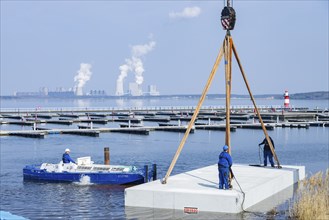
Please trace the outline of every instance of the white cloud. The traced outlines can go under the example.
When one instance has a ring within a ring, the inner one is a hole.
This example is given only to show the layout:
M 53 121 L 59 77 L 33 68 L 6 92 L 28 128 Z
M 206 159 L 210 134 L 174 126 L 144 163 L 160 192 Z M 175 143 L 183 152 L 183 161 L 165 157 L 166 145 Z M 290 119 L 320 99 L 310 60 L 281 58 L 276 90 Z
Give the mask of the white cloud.
M 184 8 L 181 12 L 173 12 L 169 13 L 169 17 L 172 18 L 190 18 L 197 17 L 199 16 L 201 12 L 201 8 L 200 8 L 196 6 L 192 7 L 188 7 Z

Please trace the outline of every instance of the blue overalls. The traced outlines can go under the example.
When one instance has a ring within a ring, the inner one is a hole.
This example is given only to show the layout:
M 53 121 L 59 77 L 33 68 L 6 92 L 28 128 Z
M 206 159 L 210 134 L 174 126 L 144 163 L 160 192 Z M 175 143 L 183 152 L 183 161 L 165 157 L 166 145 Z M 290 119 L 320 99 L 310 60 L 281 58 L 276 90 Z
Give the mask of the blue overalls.
M 232 159 L 230 155 L 230 154 L 225 151 L 223 151 L 219 156 L 218 164 L 219 178 L 219 189 L 223 189 L 224 185 L 225 187 L 225 189 L 229 189 L 228 179 L 229 175 L 229 167 L 233 166 L 232 165 Z
M 265 138 L 262 143 L 259 144 L 259 146 L 264 144 L 264 153 L 263 151 L 264 159 L 264 166 L 267 166 L 267 158 L 268 158 L 270 163 L 273 168 L 274 166 L 273 155 L 268 142 L 267 143 L 267 139 Z M 274 143 L 271 137 L 269 135 L 269 138 L 271 142 L 274 149 L 275 149 Z
M 71 163 L 69 162 L 75 163 L 75 161 L 71 158 L 69 154 L 65 153 L 64 152 L 62 159 L 63 163 Z

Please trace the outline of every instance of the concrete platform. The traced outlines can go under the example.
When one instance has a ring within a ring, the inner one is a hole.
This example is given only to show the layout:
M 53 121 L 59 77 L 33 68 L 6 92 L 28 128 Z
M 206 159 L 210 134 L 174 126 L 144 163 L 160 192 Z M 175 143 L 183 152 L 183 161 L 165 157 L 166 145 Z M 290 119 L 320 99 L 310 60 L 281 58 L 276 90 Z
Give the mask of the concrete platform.
M 266 167 L 259 167 L 235 164 L 232 169 L 245 195 L 241 191 L 236 181 L 232 180 L 233 190 L 222 190 L 218 189 L 218 175 L 217 164 L 169 177 L 166 184 L 161 184 L 160 180 L 143 184 L 125 189 L 125 206 L 130 207 L 140 207 L 160 209 L 182 210 L 185 212 L 198 212 L 239 213 L 276 194 L 292 185 L 300 180 L 305 178 L 305 166 L 285 166 L 281 169 Z

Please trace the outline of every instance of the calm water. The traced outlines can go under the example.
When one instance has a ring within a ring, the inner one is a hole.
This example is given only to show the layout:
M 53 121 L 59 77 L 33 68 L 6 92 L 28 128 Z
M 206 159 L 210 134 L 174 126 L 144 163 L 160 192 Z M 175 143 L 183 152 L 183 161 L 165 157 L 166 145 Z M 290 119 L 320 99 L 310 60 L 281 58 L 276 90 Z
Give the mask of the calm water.
M 37 183 L 23 181 L 22 169 L 25 165 L 46 162 L 56 163 L 60 161 L 64 148 L 70 148 L 72 158 L 90 155 L 96 163 L 103 163 L 103 147 L 110 147 L 111 159 L 111 164 L 143 165 L 157 163 L 159 179 L 164 176 L 184 134 L 158 131 L 146 136 L 112 133 L 102 133 L 98 138 L 58 134 L 50 135 L 42 140 L 16 137 L 0 137 L 1 149 L 1 182 L 0 192 L 1 198 L 0 205 L 2 210 L 31 219 L 117 219 L 134 218 L 138 219 L 161 218 L 172 218 L 176 214 L 165 212 L 158 212 L 151 210 L 125 210 L 124 203 L 124 187 L 114 186 Z M 304 165 L 308 175 L 328 169 L 328 157 L 329 127 L 310 127 L 309 129 L 285 128 L 278 128 L 268 132 L 275 142 L 276 150 L 281 164 Z M 197 130 L 194 134 L 190 135 L 171 175 L 217 163 L 217 156 L 220 151 L 225 139 L 225 132 Z M 263 140 L 263 134 L 261 130 L 239 129 L 231 134 L 232 155 L 235 163 L 255 164 L 259 163 L 258 144 Z M 1 107 L 6 108 L 32 108 L 39 105 L 39 101 L 33 100 L 25 100 L 21 102 L 2 100 Z M 192 100 L 179 101 L 171 100 L 154 102 L 142 100 L 143 105 L 184 105 L 194 105 L 198 101 Z M 46 104 L 44 99 L 41 104 L 45 107 L 65 107 L 82 106 L 72 101 L 59 101 L 48 100 Z M 299 103 L 297 107 L 328 108 L 326 102 L 311 101 L 307 102 L 303 101 Z M 90 107 L 117 106 L 114 100 L 89 101 Z M 256 214 L 246 213 L 233 217 L 242 219 L 257 218 L 265 218 Z M 258 104 L 271 105 L 270 100 L 260 100 Z M 124 100 L 123 104 L 127 106 L 134 106 L 133 102 Z M 276 218 L 284 218 L 284 211 Z M 208 218 L 218 218 L 223 216 L 215 215 Z M 183 216 L 183 218 L 195 218 L 195 216 Z M 224 105 L 224 101 L 220 101 L 218 105 Z M 1 126 L 2 131 L 8 128 Z M 210 105 L 214 105 L 215 101 L 211 101 Z M 230 215 L 223 218 L 233 218 Z M 271 103 L 276 106 L 279 103 Z

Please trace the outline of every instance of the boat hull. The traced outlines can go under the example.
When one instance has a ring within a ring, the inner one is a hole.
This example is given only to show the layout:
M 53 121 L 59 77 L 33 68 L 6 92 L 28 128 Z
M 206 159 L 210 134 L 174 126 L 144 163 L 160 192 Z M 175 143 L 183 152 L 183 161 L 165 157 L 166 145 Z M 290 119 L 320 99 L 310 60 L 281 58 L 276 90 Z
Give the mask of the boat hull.
M 23 174 L 24 180 L 38 181 L 53 182 L 84 182 L 96 184 L 109 184 L 118 185 L 135 184 L 139 184 L 144 183 L 144 175 L 140 173 L 132 172 L 127 173 L 127 172 L 123 173 L 117 172 L 119 173 L 93 172 L 65 172 L 67 171 L 59 172 L 48 172 L 37 167 L 32 165 L 26 166 L 23 170 Z

